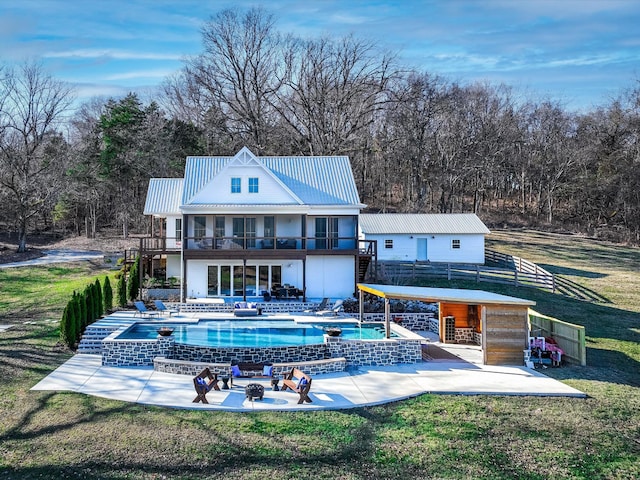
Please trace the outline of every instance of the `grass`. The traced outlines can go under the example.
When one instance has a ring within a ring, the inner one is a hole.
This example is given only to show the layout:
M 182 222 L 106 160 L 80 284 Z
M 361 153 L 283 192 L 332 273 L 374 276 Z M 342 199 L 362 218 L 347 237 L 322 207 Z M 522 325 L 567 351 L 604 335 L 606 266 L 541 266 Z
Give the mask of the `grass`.
M 0 270 L 0 324 L 13 323 L 14 327 L 0 334 L 0 478 L 192 479 L 197 478 L 253 479 L 278 478 L 366 479 L 446 478 L 527 479 L 640 479 L 640 397 L 638 337 L 640 304 L 632 299 L 639 292 L 634 273 L 640 261 L 637 250 L 603 244 L 593 248 L 588 240 L 526 232 L 506 235 L 493 233 L 492 247 L 546 264 L 548 269 L 561 269 L 570 279 L 607 297 L 608 302 L 593 304 L 527 288 L 516 289 L 488 284 L 463 285 L 536 300 L 539 312 L 587 326 L 589 367 L 566 367 L 548 372 L 589 394 L 588 399 L 425 395 L 414 399 L 377 407 L 325 412 L 246 413 L 176 410 L 148 407 L 70 393 L 30 392 L 30 388 L 72 354 L 58 343 L 56 322 L 70 292 L 105 274 L 89 266 Z

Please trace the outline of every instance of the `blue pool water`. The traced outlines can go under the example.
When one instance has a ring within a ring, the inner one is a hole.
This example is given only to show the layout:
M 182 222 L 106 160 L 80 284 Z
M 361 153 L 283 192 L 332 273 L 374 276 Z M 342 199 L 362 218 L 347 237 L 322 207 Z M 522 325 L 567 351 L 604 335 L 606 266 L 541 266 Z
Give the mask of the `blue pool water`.
M 317 323 L 311 324 L 297 323 L 292 320 L 260 320 L 256 321 L 236 320 L 202 320 L 196 323 L 164 323 L 160 325 L 156 323 L 136 323 L 119 335 L 117 339 L 156 339 L 158 335 L 157 330 L 160 326 L 169 326 L 174 328 L 173 335 L 177 343 L 202 346 L 217 347 L 261 347 L 294 346 L 323 343 L 325 330 L 329 327 L 339 327 L 342 331 L 341 338 L 348 340 L 372 340 L 385 338 L 384 326 L 380 324 L 345 324 Z

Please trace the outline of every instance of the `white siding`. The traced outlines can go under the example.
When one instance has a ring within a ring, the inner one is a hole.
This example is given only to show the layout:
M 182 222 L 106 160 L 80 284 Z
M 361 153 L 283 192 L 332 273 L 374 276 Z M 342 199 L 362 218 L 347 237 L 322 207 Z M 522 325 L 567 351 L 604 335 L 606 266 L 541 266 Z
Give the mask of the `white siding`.
M 365 235 L 366 240 L 378 240 L 378 259 L 382 261 L 416 261 L 418 257 L 418 239 L 426 239 L 427 245 L 427 260 L 431 262 L 460 263 L 471 263 L 484 264 L 484 235 L 455 234 L 441 235 L 434 235 L 382 234 L 380 235 Z M 460 240 L 460 249 L 452 249 L 452 242 L 455 238 Z M 393 240 L 393 248 L 389 249 L 385 248 L 385 240 Z
M 180 255 L 168 255 L 166 259 L 166 278 L 174 277 L 180 279 L 181 277 L 181 260 Z
M 349 297 L 353 295 L 355 286 L 355 261 L 353 257 L 345 256 L 309 256 L 307 262 L 307 298 L 321 298 L 328 297 L 335 301 L 336 299 Z
M 194 196 L 190 203 L 195 204 L 201 203 L 206 204 L 284 204 L 299 203 L 285 188 L 260 166 L 230 166 L 224 170 Z M 231 180 L 234 176 L 241 179 L 241 193 L 231 193 Z M 259 178 L 259 193 L 249 193 L 249 178 Z
M 183 217 L 180 214 L 175 216 L 167 216 L 166 221 L 166 228 L 167 248 L 180 248 L 182 242 L 176 242 L 176 219 Z

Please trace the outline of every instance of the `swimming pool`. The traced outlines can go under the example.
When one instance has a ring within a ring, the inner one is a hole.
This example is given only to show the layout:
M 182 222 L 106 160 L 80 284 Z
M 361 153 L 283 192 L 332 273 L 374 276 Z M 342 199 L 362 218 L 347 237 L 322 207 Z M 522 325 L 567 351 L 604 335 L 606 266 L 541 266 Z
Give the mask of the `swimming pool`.
M 380 340 L 385 338 L 384 325 L 377 323 L 371 323 L 359 325 L 357 322 L 336 324 L 328 322 L 312 323 L 298 323 L 293 320 L 201 320 L 195 323 L 159 323 L 138 322 L 117 336 L 119 340 L 149 340 L 156 339 L 158 335 L 157 331 L 160 326 L 174 328 L 173 336 L 176 343 L 199 346 L 214 347 L 274 347 L 319 344 L 323 343 L 326 329 L 330 327 L 339 327 L 342 331 L 341 338 L 345 340 Z M 392 333 L 392 337 L 397 337 L 396 333 Z

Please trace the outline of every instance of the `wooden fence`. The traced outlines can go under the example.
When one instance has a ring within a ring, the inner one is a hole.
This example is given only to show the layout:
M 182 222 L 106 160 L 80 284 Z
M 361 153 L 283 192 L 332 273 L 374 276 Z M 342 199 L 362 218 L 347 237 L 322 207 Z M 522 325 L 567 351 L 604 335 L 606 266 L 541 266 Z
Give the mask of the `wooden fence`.
M 541 314 L 529 308 L 529 317 L 531 336 L 538 336 L 553 337 L 564 352 L 564 358 L 571 363 L 576 363 L 582 366 L 586 366 L 586 350 L 585 327 L 569 323 L 547 316 Z
M 445 278 L 449 280 L 465 280 L 478 282 L 487 282 L 520 286 L 529 286 L 547 289 L 554 292 L 556 288 L 554 275 L 532 263 L 516 257 L 510 257 L 515 259 L 508 268 L 506 258 L 502 259 L 502 266 L 467 264 L 437 263 L 421 262 L 379 262 L 378 271 L 379 276 L 389 282 L 435 278 Z M 490 264 L 498 256 L 492 256 Z

